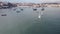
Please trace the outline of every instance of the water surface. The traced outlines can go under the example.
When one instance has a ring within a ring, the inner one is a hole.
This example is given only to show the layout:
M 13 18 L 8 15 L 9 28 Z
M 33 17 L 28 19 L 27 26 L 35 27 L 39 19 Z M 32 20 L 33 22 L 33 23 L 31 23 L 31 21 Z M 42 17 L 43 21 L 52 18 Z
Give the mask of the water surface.
M 16 10 L 12 10 L 15 8 L 9 9 L 0 9 L 0 30 L 0 34 L 60 34 L 60 8 L 45 8 L 45 11 L 43 11 L 43 15 L 42 13 L 41 18 L 38 18 L 39 12 L 39 11 L 42 12 L 41 9 L 42 8 L 37 8 L 38 10 L 37 11 L 33 11 L 33 8 L 23 8 L 23 11 L 19 10 L 22 8 L 17 7 Z M 7 16 L 1 16 L 3 14 L 7 14 Z M 17 11 L 20 11 L 18 14 Z

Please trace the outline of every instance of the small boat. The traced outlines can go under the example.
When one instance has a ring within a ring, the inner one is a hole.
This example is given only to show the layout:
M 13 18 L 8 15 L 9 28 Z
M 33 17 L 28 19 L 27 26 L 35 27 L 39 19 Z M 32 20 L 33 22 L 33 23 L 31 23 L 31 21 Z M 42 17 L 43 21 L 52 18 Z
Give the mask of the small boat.
M 44 8 L 42 8 L 41 11 L 44 11 Z
M 0 16 L 7 16 L 7 14 L 3 14 Z
M 18 13 L 20 13 L 20 11 L 15 11 Z
M 23 9 L 20 10 L 23 11 Z
M 37 11 L 37 9 L 32 9 L 35 11 Z

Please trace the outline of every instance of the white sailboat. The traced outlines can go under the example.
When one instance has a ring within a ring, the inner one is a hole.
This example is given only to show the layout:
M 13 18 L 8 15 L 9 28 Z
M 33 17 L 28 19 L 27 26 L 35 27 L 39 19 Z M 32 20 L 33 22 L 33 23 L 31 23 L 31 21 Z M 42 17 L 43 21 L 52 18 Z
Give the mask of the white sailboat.
M 41 18 L 40 14 L 38 17 L 39 18 Z

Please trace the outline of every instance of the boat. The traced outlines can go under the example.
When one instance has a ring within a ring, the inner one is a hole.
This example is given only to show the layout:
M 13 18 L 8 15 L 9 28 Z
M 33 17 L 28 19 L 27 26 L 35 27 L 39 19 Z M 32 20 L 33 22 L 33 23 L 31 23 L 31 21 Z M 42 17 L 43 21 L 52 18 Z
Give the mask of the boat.
M 20 13 L 20 11 L 15 11 L 18 13 Z
M 0 16 L 7 16 L 7 14 L 3 14 Z
M 32 9 L 35 11 L 37 11 L 37 9 Z
M 38 17 L 39 18 L 41 18 L 40 14 Z
M 6 9 L 11 8 L 13 7 L 5 6 L 1 6 L 0 9 Z
M 41 11 L 44 11 L 46 9 L 42 8 Z
M 23 11 L 23 9 L 20 10 Z

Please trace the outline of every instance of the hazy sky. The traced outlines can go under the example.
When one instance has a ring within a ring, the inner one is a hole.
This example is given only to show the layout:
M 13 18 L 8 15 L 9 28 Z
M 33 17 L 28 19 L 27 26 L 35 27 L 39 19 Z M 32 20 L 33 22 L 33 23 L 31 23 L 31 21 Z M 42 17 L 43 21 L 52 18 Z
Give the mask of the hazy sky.
M 60 0 L 0 0 L 0 1 L 4 1 L 15 2 L 29 2 L 36 3 L 47 2 L 53 2 L 60 1 Z

